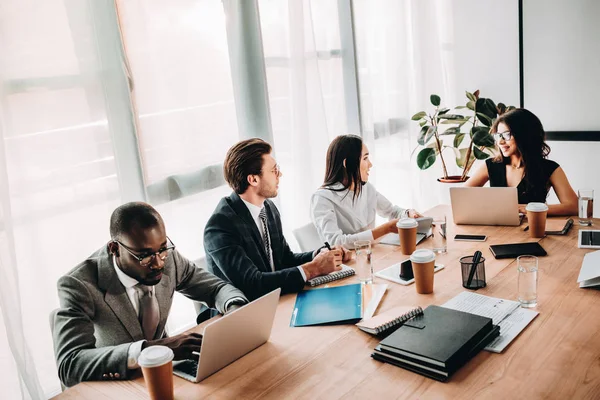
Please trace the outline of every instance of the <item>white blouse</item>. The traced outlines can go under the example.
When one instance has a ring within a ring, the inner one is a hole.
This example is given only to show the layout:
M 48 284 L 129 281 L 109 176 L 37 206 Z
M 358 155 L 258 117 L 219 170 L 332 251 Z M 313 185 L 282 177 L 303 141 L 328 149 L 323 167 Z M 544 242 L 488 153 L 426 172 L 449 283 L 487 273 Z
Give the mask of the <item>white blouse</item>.
M 376 190 L 369 182 L 362 187 L 361 194 L 353 200 L 353 191 L 346 190 L 342 191 L 335 191 L 324 188 L 317 190 L 311 198 L 311 218 L 322 241 L 326 241 L 333 245 L 340 245 L 350 249 L 354 248 L 354 242 L 358 240 L 373 240 L 372 229 L 375 228 L 376 214 L 389 219 L 400 218 L 406 210 L 393 204 Z M 335 188 L 342 188 L 341 183 L 330 187 Z

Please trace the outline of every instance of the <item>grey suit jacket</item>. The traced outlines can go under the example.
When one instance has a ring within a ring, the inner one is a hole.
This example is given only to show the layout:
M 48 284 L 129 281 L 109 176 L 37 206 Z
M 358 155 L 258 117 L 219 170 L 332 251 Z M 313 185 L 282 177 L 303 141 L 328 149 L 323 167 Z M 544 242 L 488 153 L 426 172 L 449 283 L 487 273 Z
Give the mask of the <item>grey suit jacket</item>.
M 127 379 L 132 371 L 127 368 L 128 348 L 134 342 L 144 339 L 141 327 L 134 309 L 114 269 L 112 257 L 105 246 L 58 280 L 58 292 L 60 307 L 54 320 L 53 340 L 59 376 L 64 385 L 72 386 L 82 381 L 103 379 L 103 375 L 111 373 L 119 373 L 119 379 Z M 165 336 L 164 330 L 175 290 L 196 301 L 202 301 L 222 312 L 228 300 L 235 297 L 246 298 L 241 291 L 212 274 L 197 267 L 174 250 L 165 261 L 165 267 L 162 279 L 155 287 L 155 294 L 159 305 L 160 319 L 154 340 Z

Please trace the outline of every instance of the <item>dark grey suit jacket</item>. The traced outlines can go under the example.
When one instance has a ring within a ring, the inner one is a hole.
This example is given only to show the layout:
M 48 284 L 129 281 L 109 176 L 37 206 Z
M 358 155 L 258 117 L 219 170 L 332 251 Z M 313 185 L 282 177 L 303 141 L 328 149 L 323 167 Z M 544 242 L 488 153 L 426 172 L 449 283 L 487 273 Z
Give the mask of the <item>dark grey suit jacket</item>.
M 127 379 L 132 371 L 127 368 L 128 349 L 131 343 L 144 339 L 138 318 L 129 298 L 114 269 L 112 258 L 106 246 L 92 254 L 89 258 L 58 280 L 58 292 L 60 307 L 56 315 L 53 332 L 54 346 L 59 375 L 63 385 L 72 386 L 82 381 L 103 379 L 103 375 L 111 373 L 119 373 L 119 379 Z M 159 305 L 160 319 L 154 340 L 165 336 L 164 330 L 175 290 L 194 300 L 206 302 L 210 307 L 216 307 L 219 311 L 224 312 L 225 303 L 230 299 L 236 297 L 246 298 L 239 290 L 210 273 L 199 268 L 183 257 L 175 250 L 165 259 L 165 267 L 162 279 L 155 287 L 155 294 Z
M 277 288 L 281 288 L 283 293 L 298 292 L 304 287 L 305 283 L 300 272 L 296 267 L 313 260 L 313 252 L 301 253 L 293 253 L 283 235 L 280 215 L 275 205 L 268 199 L 265 203 L 275 272 L 271 270 L 261 235 L 247 207 L 242 200 L 235 192 L 220 201 L 205 228 L 204 235 L 204 243 L 208 269 L 216 275 L 231 282 L 243 291 L 249 299 L 253 300 Z

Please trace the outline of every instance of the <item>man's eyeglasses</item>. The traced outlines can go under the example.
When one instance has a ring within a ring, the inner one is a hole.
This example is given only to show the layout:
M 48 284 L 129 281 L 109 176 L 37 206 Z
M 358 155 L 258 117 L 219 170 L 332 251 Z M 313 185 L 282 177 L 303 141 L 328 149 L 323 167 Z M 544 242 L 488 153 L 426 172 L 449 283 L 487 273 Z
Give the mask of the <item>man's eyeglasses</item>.
M 281 166 L 280 168 L 279 164 L 276 164 L 271 171 L 272 172 L 277 176 L 279 176 L 281 173 Z
M 116 240 L 113 240 L 120 245 L 125 249 L 135 258 L 139 261 L 142 267 L 146 267 L 150 265 L 154 260 L 157 254 L 161 261 L 164 261 L 168 255 L 175 247 L 174 243 L 167 237 L 168 242 L 167 246 L 161 249 L 156 252 L 146 253 L 138 255 L 133 252 L 133 249 L 131 249 L 122 243 Z
M 507 132 L 498 133 L 494 133 L 493 136 L 496 142 L 498 142 L 502 139 L 506 140 L 504 141 L 509 141 L 512 139 L 512 135 L 510 131 L 505 131 Z

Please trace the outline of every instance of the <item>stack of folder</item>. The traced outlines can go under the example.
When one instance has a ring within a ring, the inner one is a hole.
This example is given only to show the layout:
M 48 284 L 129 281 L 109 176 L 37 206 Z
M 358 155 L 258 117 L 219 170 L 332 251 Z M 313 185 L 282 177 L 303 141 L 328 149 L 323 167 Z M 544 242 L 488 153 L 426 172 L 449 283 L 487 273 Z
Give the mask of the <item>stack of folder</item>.
M 389 336 L 380 342 L 372 355 L 374 359 L 392 364 L 440 381 L 446 381 L 457 370 L 499 335 L 500 327 L 492 324 L 492 319 L 464 312 L 432 305 L 425 309 L 421 316 L 417 316 L 405 323 Z

